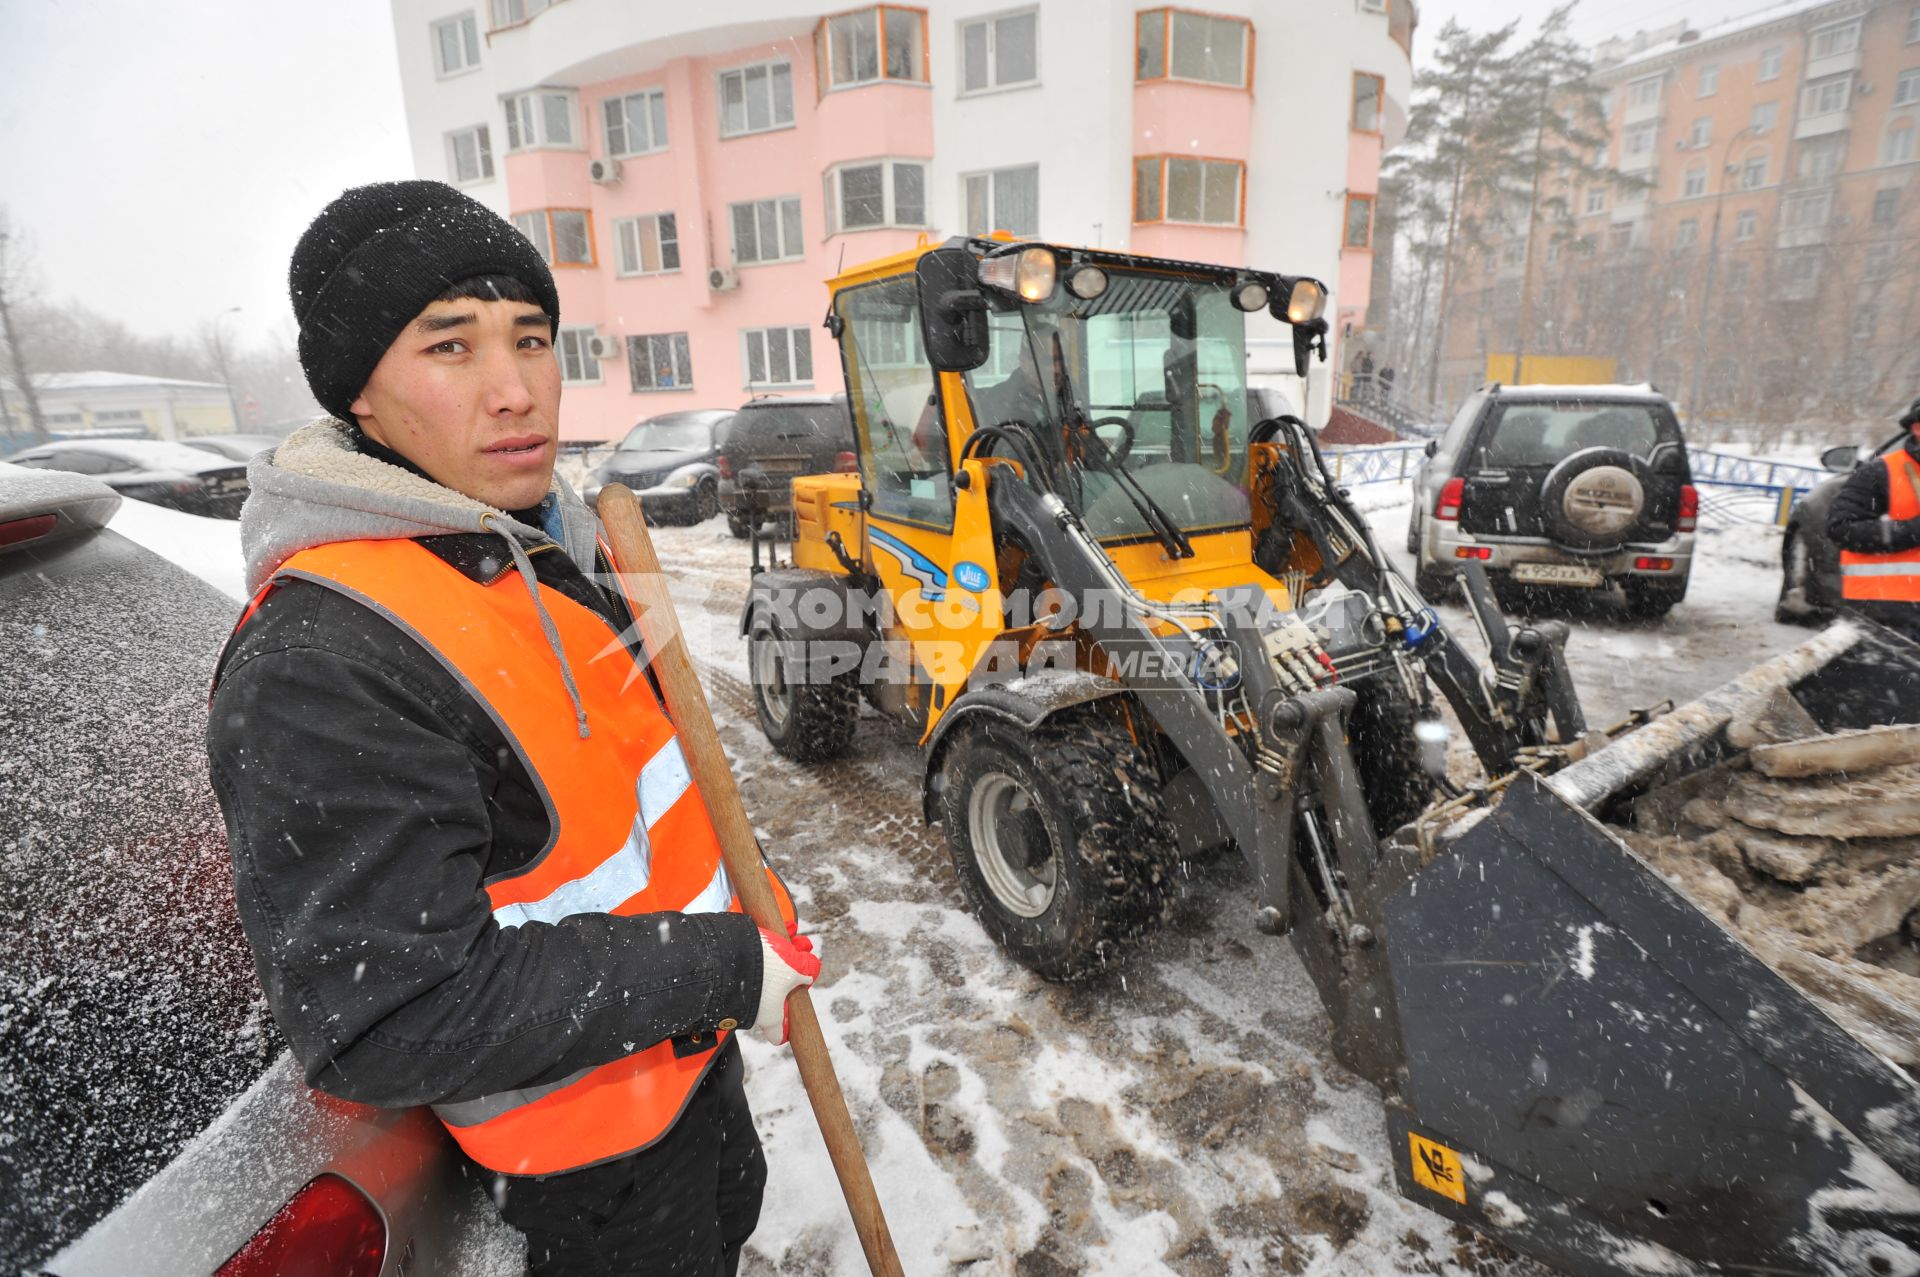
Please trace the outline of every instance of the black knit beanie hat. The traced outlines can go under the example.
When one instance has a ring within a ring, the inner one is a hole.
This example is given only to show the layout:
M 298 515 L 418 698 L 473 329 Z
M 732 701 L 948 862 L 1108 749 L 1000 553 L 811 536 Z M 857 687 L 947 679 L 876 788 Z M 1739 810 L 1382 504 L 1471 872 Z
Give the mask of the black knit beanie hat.
M 508 222 L 481 203 L 441 182 L 411 180 L 349 188 L 322 210 L 296 244 L 289 270 L 290 297 L 299 328 L 298 355 L 315 398 L 333 416 L 352 424 L 351 405 L 394 340 L 433 301 L 453 285 L 481 275 L 503 275 L 522 282 L 533 292 L 557 336 L 560 306 L 551 272 L 532 244 Z

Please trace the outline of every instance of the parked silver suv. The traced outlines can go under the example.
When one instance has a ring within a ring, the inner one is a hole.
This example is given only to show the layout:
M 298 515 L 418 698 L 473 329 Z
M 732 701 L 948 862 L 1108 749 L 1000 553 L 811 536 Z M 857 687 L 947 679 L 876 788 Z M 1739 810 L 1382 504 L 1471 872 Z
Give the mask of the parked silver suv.
M 1436 597 L 1449 591 L 1456 568 L 1471 560 L 1483 563 L 1500 593 L 1509 597 L 1564 591 L 1621 590 L 1631 613 L 1660 616 L 1684 598 L 1690 577 L 1698 506 L 1683 439 L 1670 400 L 1647 386 L 1500 386 L 1496 382 L 1471 395 L 1438 441 L 1431 442 L 1417 480 L 1408 537 L 1422 592 Z

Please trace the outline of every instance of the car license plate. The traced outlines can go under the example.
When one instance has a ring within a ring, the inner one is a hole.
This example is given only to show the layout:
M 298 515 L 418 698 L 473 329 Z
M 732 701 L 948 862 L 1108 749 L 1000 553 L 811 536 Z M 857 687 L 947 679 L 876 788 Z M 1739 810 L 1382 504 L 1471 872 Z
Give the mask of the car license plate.
M 1603 574 L 1597 569 L 1581 565 L 1524 563 L 1515 566 L 1512 575 L 1516 582 L 1526 584 L 1541 584 L 1583 587 L 1598 587 L 1604 582 Z

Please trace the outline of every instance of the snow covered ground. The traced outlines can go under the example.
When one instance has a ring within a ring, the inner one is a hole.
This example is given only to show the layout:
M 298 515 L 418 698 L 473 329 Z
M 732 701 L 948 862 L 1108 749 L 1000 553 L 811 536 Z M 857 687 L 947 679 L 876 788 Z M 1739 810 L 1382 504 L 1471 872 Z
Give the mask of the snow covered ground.
M 816 1004 L 907 1272 L 1022 1277 L 1062 1274 L 1537 1274 L 1541 1272 L 1396 1194 L 1377 1094 L 1335 1062 L 1319 1001 L 1288 943 L 1256 932 L 1245 870 L 1228 859 L 1193 872 L 1168 933 L 1112 976 L 1069 988 L 1040 981 L 1004 957 L 966 910 L 942 837 L 920 820 L 917 747 L 910 733 L 870 716 L 846 759 L 807 770 L 771 754 L 754 720 L 737 620 L 747 581 L 748 549 L 720 522 L 653 533 L 750 811 L 826 960 Z M 1778 546 L 1764 527 L 1703 534 L 1690 597 L 1661 622 L 1631 622 L 1603 608 L 1577 618 L 1570 662 L 1593 719 L 1601 724 L 1660 696 L 1683 701 L 1806 636 L 1771 622 Z M 860 1251 L 788 1053 L 746 1038 L 749 1088 L 772 1169 L 764 1213 L 742 1271 L 754 1275 L 864 1273 Z M 128 504 L 113 525 L 239 597 L 237 526 Z M 1404 546 L 1408 489 L 1382 483 L 1358 492 L 1390 554 Z M 517 1239 L 503 1231 L 486 1268 L 517 1273 Z M 1470 632 L 1463 608 L 1446 605 L 1447 622 Z

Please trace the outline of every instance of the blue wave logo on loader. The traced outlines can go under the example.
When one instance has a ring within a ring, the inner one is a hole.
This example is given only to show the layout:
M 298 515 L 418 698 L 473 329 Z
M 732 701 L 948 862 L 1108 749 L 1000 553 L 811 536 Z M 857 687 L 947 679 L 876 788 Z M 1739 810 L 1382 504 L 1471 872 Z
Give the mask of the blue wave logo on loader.
M 939 601 L 944 597 L 948 578 L 945 571 L 913 547 L 900 539 L 877 529 L 870 529 L 869 534 L 877 548 L 886 551 L 897 559 L 904 574 L 919 584 L 921 596 L 928 601 Z

